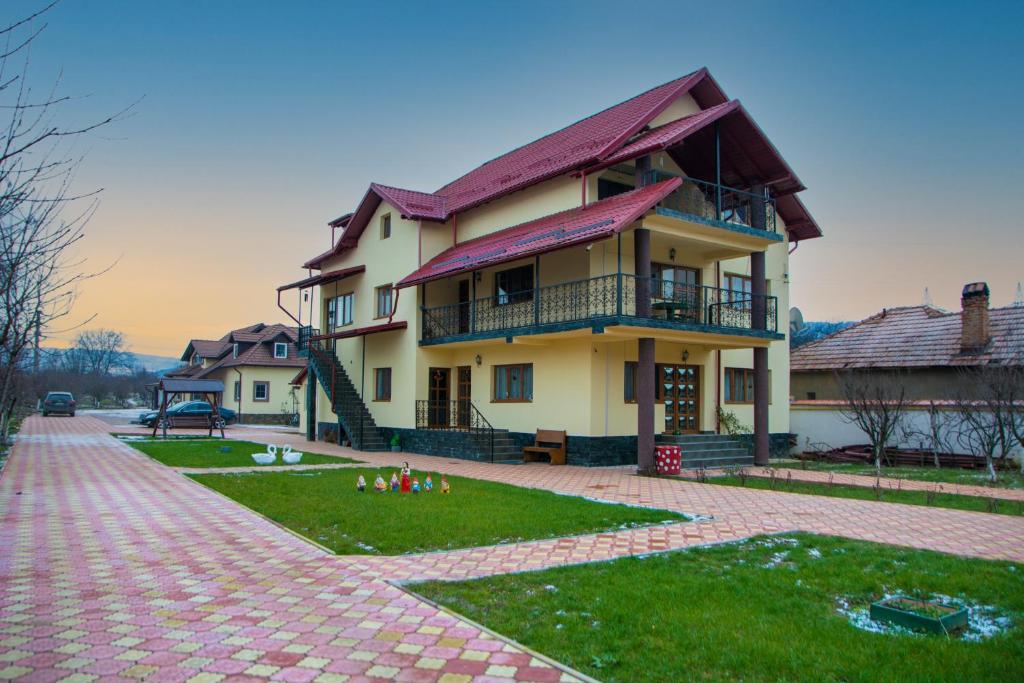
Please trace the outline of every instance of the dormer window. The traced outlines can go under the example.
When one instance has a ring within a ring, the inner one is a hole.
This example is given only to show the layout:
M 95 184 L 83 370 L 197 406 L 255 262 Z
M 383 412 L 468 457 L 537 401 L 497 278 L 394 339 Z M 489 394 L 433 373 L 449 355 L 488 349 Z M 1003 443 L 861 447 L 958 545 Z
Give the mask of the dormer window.
M 274 358 L 280 359 L 287 358 L 287 344 L 285 343 L 276 342 L 274 345 Z
M 238 357 L 239 349 L 239 345 L 236 341 L 232 346 L 232 355 L 233 359 Z

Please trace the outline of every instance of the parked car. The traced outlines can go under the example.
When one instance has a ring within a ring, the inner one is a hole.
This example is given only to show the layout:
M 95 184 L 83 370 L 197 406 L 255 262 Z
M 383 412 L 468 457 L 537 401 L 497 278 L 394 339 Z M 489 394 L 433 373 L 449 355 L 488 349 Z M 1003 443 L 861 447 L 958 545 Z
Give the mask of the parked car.
M 42 415 L 45 417 L 54 414 L 65 414 L 73 417 L 75 413 L 76 402 L 73 396 L 70 392 L 48 392 L 42 404 Z
M 204 416 L 212 414 L 212 407 L 208 402 L 199 400 L 180 402 L 167 409 L 167 414 L 172 417 L 177 416 L 185 417 L 198 416 Z M 158 416 L 160 411 L 147 411 L 140 414 L 138 422 L 146 427 L 152 427 Z M 226 425 L 235 422 L 236 414 L 234 410 L 224 407 L 219 407 L 219 414 Z

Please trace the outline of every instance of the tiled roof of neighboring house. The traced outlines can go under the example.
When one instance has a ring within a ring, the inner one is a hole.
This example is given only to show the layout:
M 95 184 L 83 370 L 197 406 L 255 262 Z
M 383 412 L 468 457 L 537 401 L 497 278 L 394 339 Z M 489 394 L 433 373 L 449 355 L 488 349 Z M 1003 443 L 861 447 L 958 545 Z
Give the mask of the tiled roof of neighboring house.
M 258 323 L 227 332 L 220 340 L 191 340 L 186 348 L 186 355 L 191 356 L 191 351 L 195 351 L 199 356 L 216 361 L 204 369 L 199 363 L 167 374 L 174 377 L 206 377 L 213 371 L 227 367 L 235 367 L 245 365 L 300 368 L 306 366 L 306 359 L 300 358 L 295 344 L 298 338 L 298 329 L 282 324 L 271 324 Z M 287 358 L 274 358 L 273 353 L 273 343 L 283 341 L 288 345 Z M 243 346 L 237 358 L 233 357 L 231 353 L 235 342 Z
M 188 378 L 198 374 L 203 368 L 201 363 L 196 363 L 198 364 L 188 365 L 168 372 L 163 376 L 171 378 Z
M 537 254 L 598 240 L 613 234 L 641 216 L 682 183 L 681 178 L 674 178 L 579 207 L 551 215 L 463 242 L 441 253 L 398 283 L 397 287 L 405 287 L 498 263 L 506 262 Z
M 748 174 L 763 173 L 770 160 L 779 191 L 795 192 L 804 188 L 778 153 L 738 102 L 730 102 L 705 68 L 657 87 L 491 160 L 432 193 L 419 192 L 372 183 L 354 212 L 331 222 L 330 226 L 346 228 L 333 248 L 305 262 L 304 267 L 316 268 L 333 255 L 354 247 L 370 219 L 382 200 L 394 205 L 405 218 L 444 222 L 455 214 L 556 176 L 602 166 L 611 157 L 622 160 L 673 144 L 716 119 L 735 113 L 739 127 L 734 135 L 751 146 L 751 151 L 735 162 L 746 169 Z M 688 92 L 704 111 L 648 131 L 643 129 L 678 98 Z M 803 226 L 791 232 L 795 240 L 819 236 L 820 232 L 801 204 L 788 203 L 794 209 L 793 216 L 782 215 L 787 224 L 808 223 L 813 229 Z M 802 209 L 803 216 L 796 215 L 796 209 Z
M 790 357 L 790 371 L 827 371 L 851 368 L 910 368 L 984 365 L 992 363 L 1024 363 L 1024 307 L 1019 306 L 989 309 L 991 342 L 979 352 L 961 353 L 961 312 L 948 312 L 928 305 L 889 309 L 829 336 L 793 350 Z

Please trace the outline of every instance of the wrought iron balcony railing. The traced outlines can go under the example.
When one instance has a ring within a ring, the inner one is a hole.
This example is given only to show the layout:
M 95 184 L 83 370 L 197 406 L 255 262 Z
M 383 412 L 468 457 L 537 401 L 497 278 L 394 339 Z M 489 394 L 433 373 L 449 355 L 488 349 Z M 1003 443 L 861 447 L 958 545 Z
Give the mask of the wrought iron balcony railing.
M 682 330 L 705 326 L 709 331 L 726 333 L 730 330 L 777 332 L 777 297 L 756 295 L 725 289 L 642 278 L 629 274 L 613 274 L 589 279 L 546 286 L 509 295 L 500 300 L 495 297 L 485 297 L 466 302 L 423 309 L 423 341 L 472 335 L 484 335 L 518 331 L 529 333 L 530 328 L 621 318 L 648 320 L 661 327 L 678 327 Z
M 677 213 L 754 229 L 760 229 L 772 233 L 776 233 L 776 208 L 774 199 L 754 193 L 683 176 L 683 184 L 663 199 L 658 206 Z M 652 170 L 645 173 L 645 184 L 650 184 L 678 176 L 662 171 Z
M 492 462 L 494 457 L 494 443 L 495 429 L 469 399 L 457 399 L 455 400 L 417 400 L 415 405 L 416 409 L 416 429 L 424 429 L 467 432 L 481 448 L 489 453 Z

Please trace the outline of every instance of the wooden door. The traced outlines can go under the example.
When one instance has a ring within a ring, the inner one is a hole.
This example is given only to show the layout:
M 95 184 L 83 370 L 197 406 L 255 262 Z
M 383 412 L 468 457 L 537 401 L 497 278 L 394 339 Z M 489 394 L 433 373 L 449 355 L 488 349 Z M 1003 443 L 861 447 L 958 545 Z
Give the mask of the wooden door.
M 428 428 L 441 429 L 448 428 L 449 424 L 450 374 L 450 368 L 429 368 L 428 395 Z
M 665 434 L 672 434 L 678 431 L 682 433 L 698 433 L 700 429 L 700 386 L 699 367 L 690 365 L 660 364 L 657 368 L 659 380 L 658 391 L 659 397 L 665 408 Z
M 469 280 L 460 280 L 458 284 L 458 333 L 465 334 L 470 331 L 470 310 L 471 306 L 470 299 L 470 284 Z
M 458 427 L 462 429 L 468 429 L 470 425 L 471 411 L 471 366 L 459 366 L 457 369 L 457 398 L 456 400 L 457 422 Z

